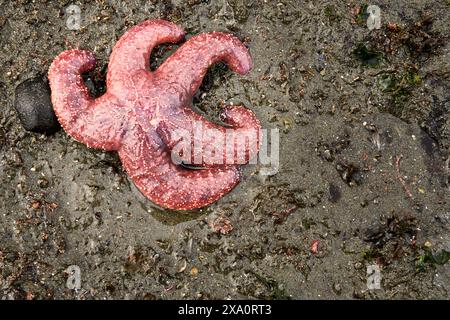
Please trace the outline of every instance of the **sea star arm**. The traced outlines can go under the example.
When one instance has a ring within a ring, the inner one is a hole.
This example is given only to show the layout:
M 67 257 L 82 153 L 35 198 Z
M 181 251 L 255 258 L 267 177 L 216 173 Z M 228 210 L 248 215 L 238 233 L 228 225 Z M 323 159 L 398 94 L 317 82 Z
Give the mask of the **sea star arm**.
M 114 98 L 106 94 L 99 98 L 95 99 L 89 96 L 88 90 L 83 81 L 81 74 L 89 71 L 95 66 L 95 58 L 93 53 L 87 51 L 77 50 L 68 50 L 61 53 L 53 62 L 49 70 L 49 80 L 51 85 L 52 91 L 51 95 L 53 107 L 59 121 L 66 132 L 78 141 L 86 144 L 90 147 L 99 148 L 106 150 L 117 150 L 120 146 L 125 124 L 125 116 L 122 109 L 114 102 Z
M 217 62 L 222 61 L 226 62 L 233 71 L 242 74 L 246 74 L 252 67 L 252 61 L 247 49 L 241 41 L 233 35 L 219 32 L 209 32 L 191 38 L 185 43 L 156 70 L 157 74 L 168 76 L 175 82 L 182 86 L 186 90 L 190 96 L 193 96 L 199 87 L 206 73 L 209 66 Z
M 227 128 L 216 124 L 207 120 L 202 116 L 196 113 L 189 107 L 182 108 L 181 112 L 171 115 L 170 118 L 161 120 L 157 127 L 157 132 L 167 147 L 175 153 L 171 157 L 176 161 L 199 166 L 234 165 L 246 163 L 256 155 L 259 150 L 261 135 L 261 129 L 260 124 L 254 113 L 250 110 L 242 106 L 226 106 L 221 114 L 221 119 L 232 127 Z
M 156 135 L 151 134 L 144 139 L 133 139 L 135 143 L 125 144 L 119 152 L 120 157 L 126 171 L 140 191 L 153 202 L 163 207 L 178 210 L 189 210 L 206 206 L 216 201 L 224 194 L 233 189 L 240 180 L 241 174 L 239 168 L 232 166 L 226 166 L 196 170 L 189 170 L 173 163 L 170 154 Z M 142 133 L 136 132 L 136 138 Z
M 116 80 L 121 80 L 125 74 L 129 74 L 134 71 L 142 69 L 149 70 L 149 63 L 151 51 L 156 45 L 169 42 L 174 43 L 181 41 L 184 37 L 184 31 L 178 26 L 170 22 L 162 20 L 148 20 L 130 29 L 121 37 L 112 50 L 107 77 L 107 84 L 109 88 Z

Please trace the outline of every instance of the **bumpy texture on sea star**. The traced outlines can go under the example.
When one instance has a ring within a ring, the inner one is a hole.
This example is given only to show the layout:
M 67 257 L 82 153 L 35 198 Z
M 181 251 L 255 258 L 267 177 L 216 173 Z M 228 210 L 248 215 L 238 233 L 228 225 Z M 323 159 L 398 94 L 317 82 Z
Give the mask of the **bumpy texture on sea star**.
M 233 71 L 244 75 L 252 68 L 252 60 L 245 46 L 233 35 L 217 32 L 206 33 L 190 38 L 155 71 L 150 71 L 149 64 L 151 50 L 157 45 L 163 43 L 176 43 L 184 39 L 184 31 L 174 24 L 161 20 L 148 20 L 128 30 L 119 40 L 113 49 L 108 67 L 107 80 L 107 92 L 99 98 L 91 98 L 81 76 L 94 68 L 95 58 L 93 53 L 81 50 L 70 50 L 62 52 L 53 62 L 49 70 L 49 78 L 52 94 L 52 103 L 59 121 L 69 135 L 89 147 L 118 152 L 125 170 L 142 193 L 158 205 L 171 209 L 186 210 L 202 207 L 215 201 L 228 192 L 239 182 L 241 176 L 237 150 L 241 148 L 247 161 L 258 153 L 260 140 L 260 124 L 252 111 L 241 106 L 226 106 L 220 116 L 232 129 L 220 126 L 205 119 L 191 109 L 192 98 L 199 87 L 209 66 L 217 61 L 224 61 Z M 188 141 L 197 147 L 179 154 L 183 160 L 203 167 L 196 170 L 188 169 L 173 160 L 172 152 L 179 142 Z M 227 162 L 220 164 L 210 160 L 218 157 Z M 244 144 L 238 142 L 243 135 L 248 138 Z M 230 152 L 230 143 L 225 147 L 223 141 L 234 142 Z

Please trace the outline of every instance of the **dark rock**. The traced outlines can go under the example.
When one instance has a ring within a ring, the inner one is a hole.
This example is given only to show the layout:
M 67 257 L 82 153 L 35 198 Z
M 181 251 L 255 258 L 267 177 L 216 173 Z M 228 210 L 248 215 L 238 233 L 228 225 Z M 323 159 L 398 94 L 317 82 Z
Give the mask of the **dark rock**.
M 362 176 L 359 168 L 353 164 L 347 164 L 343 162 L 341 162 L 336 165 L 336 169 L 340 174 L 343 181 L 344 181 L 350 186 L 360 185 L 362 181 Z
M 83 75 L 82 77 L 91 97 L 97 98 L 106 92 L 106 71 L 103 67 L 103 69 L 99 71 L 92 72 L 86 75 Z
M 50 134 L 58 130 L 60 127 L 52 107 L 50 95 L 50 89 L 48 84 L 41 76 L 36 78 L 28 79 L 17 86 L 15 90 L 15 108 L 18 114 L 20 120 L 24 128 L 28 131 Z
M 339 187 L 333 184 L 330 184 L 329 187 L 329 201 L 333 203 L 336 203 L 341 197 L 341 192 Z
M 367 228 L 364 233 L 364 240 L 369 242 L 373 242 L 373 243 L 377 242 L 385 235 L 385 231 L 382 226 L 383 225 L 375 224 L 377 225 L 373 225 Z
M 0 129 L 0 148 L 2 147 L 5 142 L 6 138 L 5 140 L 6 135 L 5 131 L 1 128 Z

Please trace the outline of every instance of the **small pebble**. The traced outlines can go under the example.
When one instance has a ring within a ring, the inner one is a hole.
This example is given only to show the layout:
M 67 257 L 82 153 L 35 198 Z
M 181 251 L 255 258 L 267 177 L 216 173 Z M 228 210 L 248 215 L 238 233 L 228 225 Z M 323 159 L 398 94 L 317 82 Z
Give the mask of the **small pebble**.
M 341 286 L 339 283 L 334 283 L 333 286 L 333 291 L 337 294 L 339 295 L 341 292 L 342 291 Z
M 38 178 L 38 183 L 39 187 L 43 188 L 47 188 L 49 186 L 49 182 L 48 180 L 44 178 L 40 178 L 39 180 Z
M 354 268 L 357 269 L 361 269 L 363 267 L 362 263 L 358 262 L 357 261 L 354 265 Z
M 50 89 L 48 84 L 41 76 L 36 78 L 28 79 L 17 86 L 15 90 L 15 108 L 18 114 L 20 120 L 25 130 L 34 132 L 50 134 L 58 130 L 59 124 L 52 107 L 50 95 Z
M 198 273 L 198 269 L 197 267 L 193 267 L 190 272 L 190 275 L 195 277 L 195 275 L 196 277 Z

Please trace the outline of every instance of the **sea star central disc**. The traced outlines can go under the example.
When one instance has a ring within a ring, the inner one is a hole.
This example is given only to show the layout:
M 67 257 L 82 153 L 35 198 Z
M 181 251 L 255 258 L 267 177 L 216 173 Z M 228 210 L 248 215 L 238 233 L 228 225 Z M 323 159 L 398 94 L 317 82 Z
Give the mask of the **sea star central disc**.
M 224 61 L 233 71 L 244 75 L 252 68 L 252 61 L 247 49 L 237 38 L 229 34 L 217 32 L 204 33 L 189 39 L 155 71 L 150 71 L 149 64 L 151 50 L 157 45 L 163 43 L 175 43 L 184 39 L 184 31 L 174 24 L 163 20 L 148 20 L 128 30 L 119 40 L 113 49 L 110 59 L 107 76 L 107 92 L 99 98 L 91 98 L 80 74 L 94 69 L 95 59 L 91 52 L 80 50 L 69 50 L 63 52 L 55 58 L 49 70 L 49 80 L 52 92 L 52 103 L 59 121 L 68 134 L 89 147 L 118 152 L 125 169 L 132 180 L 144 195 L 160 206 L 180 210 L 194 209 L 210 204 L 232 189 L 240 180 L 239 154 L 244 155 L 244 163 L 258 153 L 260 138 L 260 124 L 252 111 L 241 106 L 226 106 L 221 115 L 231 129 L 210 122 L 191 109 L 192 98 L 199 87 L 209 66 L 218 61 Z M 183 160 L 201 167 L 199 171 L 188 169 L 173 160 L 175 154 L 181 156 Z

